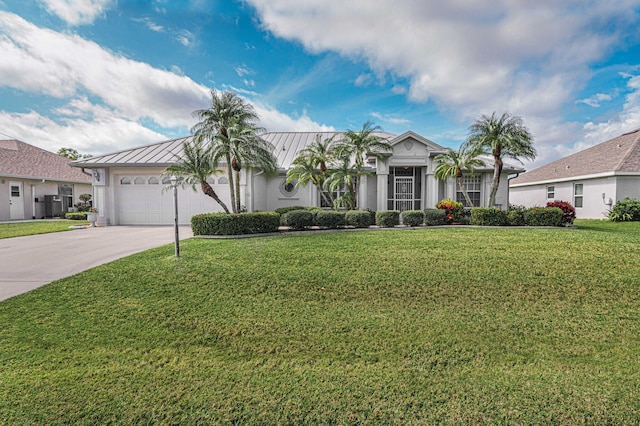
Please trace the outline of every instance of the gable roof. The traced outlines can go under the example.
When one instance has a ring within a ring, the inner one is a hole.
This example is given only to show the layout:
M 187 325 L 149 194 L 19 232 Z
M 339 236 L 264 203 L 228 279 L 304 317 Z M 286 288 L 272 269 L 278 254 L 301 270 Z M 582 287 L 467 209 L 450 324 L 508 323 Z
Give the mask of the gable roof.
M 525 173 L 509 182 L 511 186 L 566 180 L 579 177 L 587 177 L 593 175 L 631 173 L 640 173 L 640 128 L 612 139 Z
M 87 183 L 91 183 L 91 176 L 84 174 L 80 169 L 69 166 L 71 161 L 65 157 L 17 140 L 0 140 L 0 176 L 14 178 L 31 179 L 42 180 L 42 179 L 66 182 Z

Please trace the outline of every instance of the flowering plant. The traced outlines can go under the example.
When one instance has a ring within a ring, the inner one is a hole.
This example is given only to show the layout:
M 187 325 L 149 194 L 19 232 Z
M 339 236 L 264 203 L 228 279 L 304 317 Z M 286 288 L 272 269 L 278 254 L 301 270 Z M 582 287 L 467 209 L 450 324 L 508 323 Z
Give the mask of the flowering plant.
M 568 202 L 563 201 L 559 200 L 555 200 L 553 201 L 547 202 L 547 207 L 558 207 L 563 211 L 562 222 L 563 225 L 569 225 L 573 224 L 574 220 L 576 217 L 575 208 Z
M 98 213 L 98 209 L 94 207 L 90 209 L 90 212 L 93 213 Z
M 446 210 L 448 223 L 452 223 L 452 222 L 460 220 L 461 217 L 464 210 L 464 207 L 462 203 L 453 200 L 449 198 L 448 199 L 442 200 L 436 205 L 437 209 Z

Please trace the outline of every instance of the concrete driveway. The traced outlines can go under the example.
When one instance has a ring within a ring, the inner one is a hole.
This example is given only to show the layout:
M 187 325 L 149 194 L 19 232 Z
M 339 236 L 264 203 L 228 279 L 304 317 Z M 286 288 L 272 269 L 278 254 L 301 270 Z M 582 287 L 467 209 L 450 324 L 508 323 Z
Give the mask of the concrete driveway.
M 51 282 L 144 250 L 167 244 L 174 244 L 174 226 L 108 226 L 13 238 L 0 239 L 0 301 L 31 290 Z M 180 239 L 189 238 L 193 236 L 189 226 L 180 226 Z

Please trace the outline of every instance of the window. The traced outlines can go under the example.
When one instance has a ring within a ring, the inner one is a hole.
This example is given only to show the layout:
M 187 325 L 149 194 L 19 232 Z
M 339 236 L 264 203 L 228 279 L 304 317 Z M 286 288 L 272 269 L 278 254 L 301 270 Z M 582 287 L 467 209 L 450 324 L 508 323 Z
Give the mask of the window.
M 165 176 L 164 178 L 163 176 L 161 183 L 164 185 L 170 185 L 171 183 L 171 178 L 167 176 Z
M 140 177 L 136 177 L 134 180 L 134 184 L 137 185 L 141 185 L 146 183 L 146 180 L 144 178 Z
M 555 187 L 553 186 L 547 186 L 547 199 L 555 199 Z
M 20 197 L 20 186 L 16 185 L 17 186 L 11 185 L 11 196 L 14 197 Z
M 148 179 L 148 183 L 151 184 L 159 184 L 159 179 L 156 177 L 151 177 Z
M 130 185 L 131 183 L 131 179 L 128 177 L 122 177 L 120 180 L 120 184 L 123 185 Z
M 461 202 L 466 207 L 479 207 L 481 199 L 481 176 L 477 175 L 466 175 L 462 177 L 463 184 L 472 203 L 472 206 L 466 205 L 468 204 L 458 184 L 456 182 L 456 201 Z
M 297 192 L 298 188 L 297 187 L 296 189 L 295 182 L 289 182 L 288 183 L 286 179 L 283 179 L 280 185 L 280 193 L 286 197 L 290 197 L 294 196 Z
M 575 208 L 582 208 L 583 206 L 583 184 L 576 184 L 578 183 L 574 184 L 574 202 L 573 204 Z
M 213 176 L 211 176 L 207 178 L 206 181 L 208 183 L 211 185 L 214 185 L 215 184 L 215 180 Z
M 218 179 L 218 184 L 228 184 L 229 182 L 227 178 L 223 176 Z

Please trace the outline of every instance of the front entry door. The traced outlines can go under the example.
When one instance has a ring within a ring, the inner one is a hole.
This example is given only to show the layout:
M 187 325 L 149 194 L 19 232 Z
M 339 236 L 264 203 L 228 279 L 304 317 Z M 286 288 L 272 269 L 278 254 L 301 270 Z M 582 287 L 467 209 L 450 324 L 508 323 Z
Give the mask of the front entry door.
M 10 181 L 10 220 L 19 220 L 24 219 L 24 212 L 23 189 L 23 182 Z
M 414 176 L 395 176 L 395 210 L 404 211 L 413 209 L 414 201 Z

